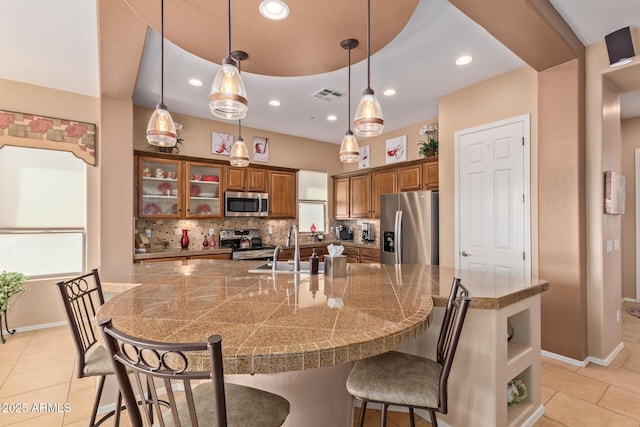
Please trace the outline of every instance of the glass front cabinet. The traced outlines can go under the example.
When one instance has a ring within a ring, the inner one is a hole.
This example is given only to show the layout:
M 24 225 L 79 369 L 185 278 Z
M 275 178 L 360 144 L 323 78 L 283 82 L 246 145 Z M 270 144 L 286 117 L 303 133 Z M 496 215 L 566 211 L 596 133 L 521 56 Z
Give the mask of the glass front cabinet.
M 186 217 L 193 218 L 222 217 L 223 213 L 221 199 L 222 193 L 221 188 L 222 166 L 208 164 L 204 163 L 186 162 L 186 181 L 187 185 L 186 190 L 187 197 L 185 197 L 186 205 Z
M 181 218 L 183 209 L 182 194 L 184 188 L 182 174 L 183 162 L 161 159 L 138 157 L 138 217 L 143 218 Z
M 146 157 L 138 157 L 138 174 L 137 209 L 139 218 L 177 219 L 186 218 L 218 218 L 223 216 L 223 205 L 220 201 L 221 189 L 222 165 Z

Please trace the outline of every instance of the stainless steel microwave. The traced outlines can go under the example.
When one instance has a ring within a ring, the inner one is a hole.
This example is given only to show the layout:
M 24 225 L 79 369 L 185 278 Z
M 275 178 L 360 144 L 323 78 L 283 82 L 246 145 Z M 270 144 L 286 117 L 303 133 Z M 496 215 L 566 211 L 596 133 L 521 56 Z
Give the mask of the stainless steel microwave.
M 268 193 L 240 192 L 236 192 L 226 191 L 224 196 L 225 204 L 225 217 L 268 217 L 269 207 Z

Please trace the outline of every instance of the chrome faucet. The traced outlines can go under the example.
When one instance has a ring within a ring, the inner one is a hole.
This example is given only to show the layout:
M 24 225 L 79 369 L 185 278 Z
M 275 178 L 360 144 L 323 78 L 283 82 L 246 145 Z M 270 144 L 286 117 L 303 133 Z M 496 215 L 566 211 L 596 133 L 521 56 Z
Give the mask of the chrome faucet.
M 282 252 L 283 251 L 283 247 L 279 245 L 274 248 L 272 266 L 272 271 L 277 271 L 278 256 L 278 252 Z
M 290 247 L 291 239 L 292 229 L 295 234 L 294 262 L 294 271 L 299 273 L 300 269 L 300 261 L 299 242 L 299 238 L 297 226 L 294 224 L 288 229 L 288 232 L 285 246 Z

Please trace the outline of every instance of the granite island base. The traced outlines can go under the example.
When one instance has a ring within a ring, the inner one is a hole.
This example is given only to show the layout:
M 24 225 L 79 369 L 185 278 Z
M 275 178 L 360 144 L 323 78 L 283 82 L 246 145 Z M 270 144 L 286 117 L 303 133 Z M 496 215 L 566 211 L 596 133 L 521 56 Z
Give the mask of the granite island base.
M 536 280 L 528 283 L 508 278 L 429 266 L 405 265 L 351 264 L 348 276 L 340 280 L 305 274 L 254 274 L 246 272 L 261 263 L 253 261 L 190 260 L 186 261 L 100 267 L 104 291 L 121 292 L 102 307 L 97 317 L 113 317 L 115 326 L 135 336 L 162 341 L 201 341 L 214 332 L 222 335 L 225 373 L 231 382 L 250 384 L 281 394 L 291 400 L 292 411 L 286 425 L 351 426 L 353 401 L 343 386 L 353 361 L 400 347 L 406 351 L 430 355 L 430 336 L 437 333 L 439 325 L 434 324 L 426 334 L 432 306 L 445 307 L 454 274 L 460 276 L 474 298 L 453 369 L 450 391 L 450 413 L 466 412 L 469 419 L 451 418 L 452 425 L 479 425 L 480 420 L 495 425 L 519 425 L 518 420 L 530 418 L 539 407 L 539 293 L 548 288 L 548 283 Z M 529 384 L 530 396 L 516 411 L 506 409 L 506 384 L 512 376 L 518 376 Z M 515 327 L 514 339 L 507 344 L 506 331 L 508 321 Z M 479 370 L 489 379 L 476 378 Z M 457 409 L 457 401 L 464 409 Z

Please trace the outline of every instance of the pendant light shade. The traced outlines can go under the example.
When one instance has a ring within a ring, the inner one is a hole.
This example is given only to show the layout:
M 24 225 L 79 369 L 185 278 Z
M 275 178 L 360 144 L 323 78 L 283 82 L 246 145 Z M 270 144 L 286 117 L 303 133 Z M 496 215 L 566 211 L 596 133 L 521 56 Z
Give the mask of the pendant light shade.
M 340 44 L 342 48 L 348 50 L 348 110 L 347 121 L 349 125 L 347 132 L 346 132 L 341 144 L 339 154 L 339 160 L 344 163 L 353 163 L 359 161 L 359 147 L 356 139 L 350 127 L 350 112 L 351 100 L 350 96 L 351 88 L 350 90 L 351 72 L 351 49 L 357 47 L 359 43 L 357 39 L 345 39 Z
M 230 154 L 230 165 L 237 167 L 247 167 L 249 164 L 249 157 L 248 150 L 241 135 L 241 120 L 238 120 L 238 136 L 233 145 Z M 248 54 L 243 51 L 234 51 L 229 55 L 233 58 L 237 60 L 239 65 L 238 70 L 238 75 L 240 75 L 240 65 L 242 61 L 248 58 Z
M 224 58 L 220 67 L 215 77 L 211 88 L 209 100 L 209 106 L 213 115 L 222 119 L 237 120 L 244 118 L 248 110 L 248 101 L 245 87 L 236 63 L 231 54 L 231 0 L 228 0 L 228 56 Z
M 350 130 L 346 132 L 341 144 L 339 155 L 339 160 L 344 163 L 353 163 L 358 162 L 359 158 L 359 147 L 356 138 Z
M 238 167 L 247 167 L 249 164 L 249 156 L 247 147 L 241 135 L 239 135 L 232 147 L 230 154 L 230 165 Z
M 146 137 L 149 144 L 160 147 L 175 147 L 177 138 L 176 128 L 172 118 L 164 102 L 164 13 L 164 0 L 161 0 L 161 101 L 157 106 L 148 123 L 146 133 Z
M 354 121 L 354 126 L 355 134 L 359 136 L 368 137 L 376 136 L 382 134 L 384 125 L 384 121 L 381 107 L 373 91 L 370 86 L 370 53 L 371 1 L 368 0 L 367 29 L 367 88 L 363 91 L 363 95 L 358 105 Z

